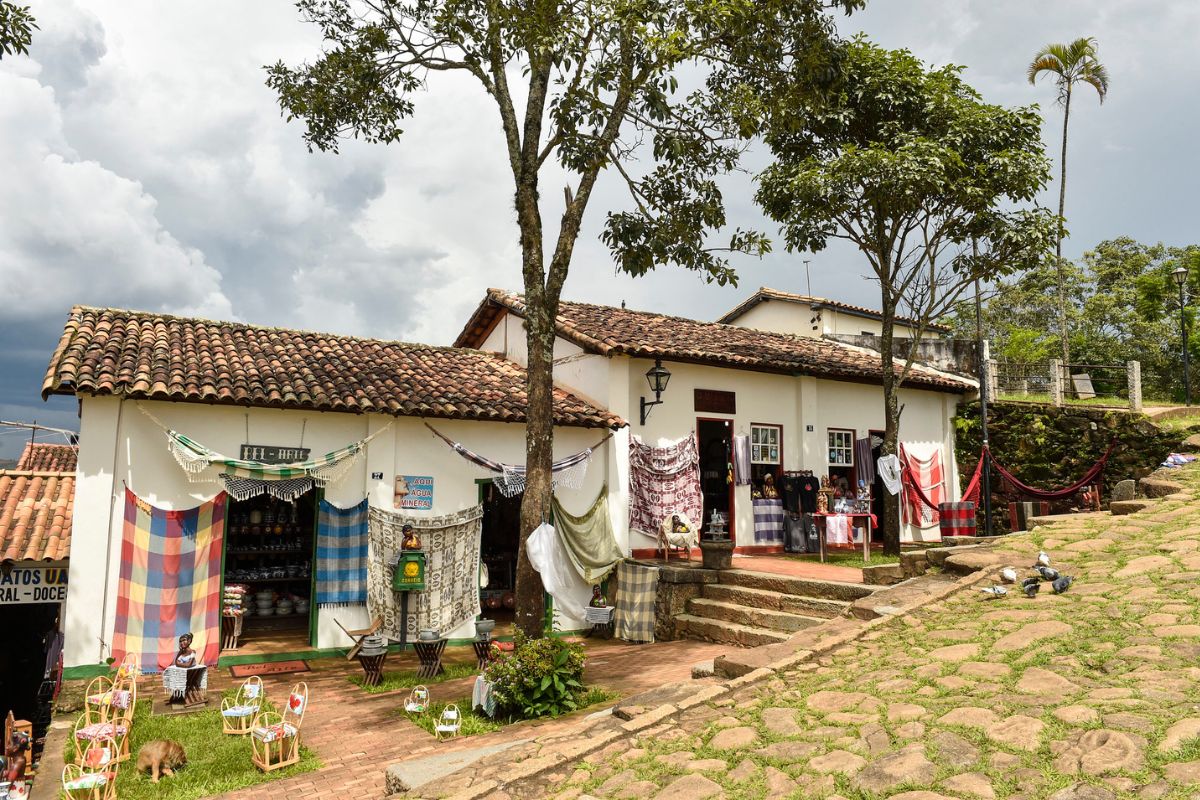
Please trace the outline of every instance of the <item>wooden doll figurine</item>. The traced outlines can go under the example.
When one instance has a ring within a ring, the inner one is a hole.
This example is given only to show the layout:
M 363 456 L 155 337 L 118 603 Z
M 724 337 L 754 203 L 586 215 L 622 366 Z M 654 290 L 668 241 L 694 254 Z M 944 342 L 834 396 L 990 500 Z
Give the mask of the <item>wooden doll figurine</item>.
M 192 633 L 188 632 L 179 637 L 179 649 L 175 658 L 174 665 L 184 669 L 189 669 L 196 665 L 197 660 L 196 653 L 191 647 L 194 638 Z
M 406 524 L 402 528 L 402 550 L 419 550 L 421 546 L 420 540 L 411 525 Z
M 590 607 L 597 608 L 604 608 L 607 606 L 606 599 L 602 593 L 601 585 L 597 584 L 593 586 L 593 595 L 589 603 Z

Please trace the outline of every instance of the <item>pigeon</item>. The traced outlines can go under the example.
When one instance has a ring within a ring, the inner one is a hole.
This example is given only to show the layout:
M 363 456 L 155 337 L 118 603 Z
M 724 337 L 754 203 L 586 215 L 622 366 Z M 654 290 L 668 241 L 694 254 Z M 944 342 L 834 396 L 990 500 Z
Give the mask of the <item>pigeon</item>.
M 1034 578 L 1032 583 L 1027 582 L 1023 585 L 1023 589 L 1026 596 L 1032 598 L 1036 596 L 1040 589 L 1041 583 Z
M 1074 576 L 1062 576 L 1055 579 L 1052 583 L 1052 589 L 1055 594 L 1060 594 L 1065 592 L 1074 581 Z
M 1039 574 L 1043 580 L 1052 582 L 1059 578 L 1060 575 L 1058 571 L 1050 567 L 1044 566 L 1037 566 L 1035 569 Z
M 983 588 L 979 591 L 997 598 L 1007 595 L 1007 589 L 1001 586 L 994 586 Z
M 1018 577 L 1016 570 L 1010 567 L 1007 567 L 1000 571 L 1000 576 L 1005 583 L 1016 583 Z
M 1037 561 L 1034 567 L 1042 566 L 1045 567 L 1049 567 L 1051 563 L 1051 559 L 1048 553 L 1044 551 L 1040 551 L 1037 557 Z
M 1022 587 L 1027 587 L 1031 585 L 1035 585 L 1040 584 L 1040 577 L 1034 576 L 1025 578 L 1022 582 Z

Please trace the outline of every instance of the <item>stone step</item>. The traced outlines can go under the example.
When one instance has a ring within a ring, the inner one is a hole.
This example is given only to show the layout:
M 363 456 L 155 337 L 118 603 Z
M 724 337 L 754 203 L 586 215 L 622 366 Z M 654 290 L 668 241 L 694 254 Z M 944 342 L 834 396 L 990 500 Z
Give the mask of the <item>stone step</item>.
M 703 598 L 691 598 L 687 604 L 687 612 L 695 616 L 736 623 L 752 627 L 761 628 L 787 633 L 791 633 L 820 624 L 823 620 L 818 618 L 789 613 L 772 609 L 755 607 Z
M 820 580 L 747 570 L 736 569 L 719 571 L 719 583 L 776 592 L 782 594 L 846 601 L 852 601 L 870 595 L 877 587 L 856 583 Z
M 709 599 L 748 606 L 752 608 L 769 609 L 812 617 L 831 618 L 843 615 L 849 610 L 850 601 L 784 594 L 765 589 L 758 589 L 730 584 L 708 584 L 702 588 L 702 597 Z
M 701 617 L 684 613 L 676 616 L 677 629 L 683 638 L 696 639 L 747 647 L 755 647 L 766 644 L 773 644 L 787 641 L 789 634 L 762 628 L 725 621 Z

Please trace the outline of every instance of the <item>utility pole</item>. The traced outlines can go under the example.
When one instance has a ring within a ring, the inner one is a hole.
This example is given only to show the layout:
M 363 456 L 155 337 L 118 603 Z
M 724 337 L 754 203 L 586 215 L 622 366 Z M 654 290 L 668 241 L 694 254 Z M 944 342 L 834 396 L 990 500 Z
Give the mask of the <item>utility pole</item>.
M 981 297 L 980 279 L 975 278 L 975 300 L 976 338 L 980 395 L 983 451 L 981 455 L 983 462 L 981 493 L 984 513 L 985 535 L 990 537 L 993 533 L 992 524 L 989 445 L 988 422 L 988 367 L 983 344 Z M 977 241 L 973 240 L 972 245 L 973 256 L 978 257 Z

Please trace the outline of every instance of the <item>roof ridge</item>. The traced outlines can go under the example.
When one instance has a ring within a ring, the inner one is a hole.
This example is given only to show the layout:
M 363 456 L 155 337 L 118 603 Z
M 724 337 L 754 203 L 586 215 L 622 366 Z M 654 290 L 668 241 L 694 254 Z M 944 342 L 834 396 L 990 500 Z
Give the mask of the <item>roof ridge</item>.
M 382 344 L 399 345 L 408 348 L 426 350 L 464 352 L 489 356 L 493 354 L 476 348 L 467 348 L 364 336 L 323 331 L 294 327 L 260 325 L 234 320 L 223 320 L 200 316 L 190 316 L 161 312 L 105 306 L 94 306 L 74 304 L 69 314 L 79 311 L 144 316 L 167 320 L 191 323 L 201 323 L 222 326 L 229 326 L 249 330 L 300 334 Z

